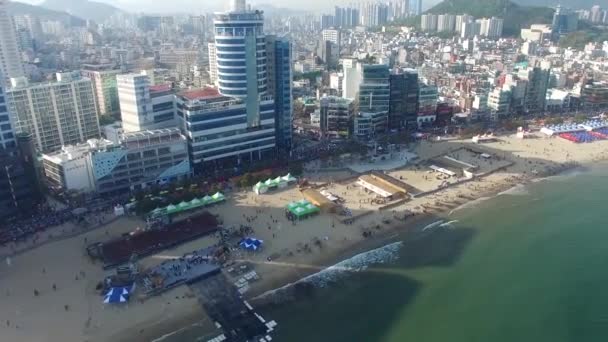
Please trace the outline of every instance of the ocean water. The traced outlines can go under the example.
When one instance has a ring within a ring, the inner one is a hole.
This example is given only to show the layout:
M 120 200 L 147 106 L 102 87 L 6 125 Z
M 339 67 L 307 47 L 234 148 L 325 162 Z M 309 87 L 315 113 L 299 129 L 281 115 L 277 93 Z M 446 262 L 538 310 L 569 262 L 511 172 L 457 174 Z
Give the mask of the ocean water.
M 456 211 L 441 224 L 433 225 L 419 237 L 398 236 L 391 244 L 372 253 L 357 256 L 353 267 L 346 261 L 341 263 L 340 276 L 332 272 L 309 277 L 305 286 L 296 285 L 296 296 L 286 296 L 282 303 L 263 308 L 261 314 L 280 323 L 274 341 L 389 342 L 420 341 L 430 342 L 575 341 L 608 341 L 608 165 L 601 165 L 585 171 L 547 179 Z

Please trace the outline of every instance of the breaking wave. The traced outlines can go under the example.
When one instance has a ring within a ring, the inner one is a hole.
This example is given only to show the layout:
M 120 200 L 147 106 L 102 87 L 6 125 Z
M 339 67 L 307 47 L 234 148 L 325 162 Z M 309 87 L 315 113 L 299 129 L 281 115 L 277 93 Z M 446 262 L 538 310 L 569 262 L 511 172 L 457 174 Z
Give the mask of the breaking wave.
M 384 264 L 392 262 L 398 259 L 399 251 L 404 242 L 398 241 L 379 248 L 358 254 L 348 259 L 346 259 L 332 266 L 326 268 L 316 273 L 307 276 L 295 282 L 287 284 L 279 288 L 268 291 L 255 298 L 255 300 L 269 300 L 273 302 L 291 299 L 295 296 L 297 291 L 292 291 L 300 287 L 308 287 L 321 288 L 326 287 L 338 281 L 348 274 L 360 272 L 366 270 L 370 265 L 377 264 Z

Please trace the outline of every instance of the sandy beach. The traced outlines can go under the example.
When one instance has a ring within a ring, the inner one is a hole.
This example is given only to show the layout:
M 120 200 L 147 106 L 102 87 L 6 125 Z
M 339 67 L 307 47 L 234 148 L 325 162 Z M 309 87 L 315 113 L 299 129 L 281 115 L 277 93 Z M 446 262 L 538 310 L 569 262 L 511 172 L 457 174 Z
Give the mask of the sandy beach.
M 234 259 L 252 263 L 261 279 L 253 283 L 246 296 L 250 298 L 315 272 L 352 253 L 379 245 L 399 229 L 414 230 L 427 224 L 428 220 L 449 216 L 450 212 L 477 199 L 489 197 L 520 184 L 558 173 L 574 165 L 582 165 L 608 159 L 608 140 L 586 144 L 575 144 L 560 138 L 545 138 L 540 136 L 523 140 L 510 136 L 502 136 L 495 142 L 478 145 L 466 141 L 422 142 L 412 147 L 411 152 L 419 156 L 418 161 L 445 155 L 480 166 L 478 172 L 483 176 L 435 191 L 445 181 L 420 165 L 411 165 L 388 171 L 387 174 L 410 185 L 422 193 L 436 191 L 431 194 L 416 196 L 389 209 L 380 211 L 381 205 L 372 202 L 373 196 L 355 185 L 355 173 L 339 170 L 341 166 L 335 166 L 326 174 L 319 163 L 307 166 L 305 176 L 318 187 L 343 198 L 354 217 L 366 214 L 351 224 L 344 224 L 337 215 L 325 213 L 294 223 L 285 218 L 285 204 L 304 198 L 294 186 L 258 196 L 250 190 L 230 193 L 227 203 L 211 208 L 210 212 L 219 215 L 225 227 L 245 225 L 253 226 L 255 237 L 264 240 L 264 248 L 257 253 L 237 252 Z M 27 342 L 66 341 L 147 341 L 170 332 L 177 327 L 208 319 L 187 287 L 183 286 L 142 302 L 134 300 L 125 306 L 106 306 L 94 288 L 110 271 L 105 271 L 86 256 L 85 242 L 103 241 L 146 225 L 142 220 L 132 217 L 123 217 L 90 232 L 48 243 L 11 257 L 0 264 L 0 335 L 3 341 Z M 218 240 L 214 237 L 206 237 L 140 260 L 141 267 L 153 266 L 168 258 L 178 257 L 189 251 L 211 245 Z M 490 154 L 493 158 L 486 160 L 470 153 L 469 149 Z M 6 255 L 14 251 L 6 247 L 0 253 Z M 403 220 L 404 213 L 417 214 Z M 372 235 L 364 238 L 364 232 Z

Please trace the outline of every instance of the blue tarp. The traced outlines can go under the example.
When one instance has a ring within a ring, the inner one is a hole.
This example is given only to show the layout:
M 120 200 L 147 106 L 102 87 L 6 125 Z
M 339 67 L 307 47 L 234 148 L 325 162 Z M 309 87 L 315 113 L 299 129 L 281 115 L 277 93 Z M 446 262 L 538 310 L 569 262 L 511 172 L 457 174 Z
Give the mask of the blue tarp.
M 263 243 L 263 241 L 255 238 L 247 238 L 242 240 L 239 244 L 240 247 L 245 249 L 248 250 L 252 250 L 254 251 L 261 247 Z
M 104 300 L 104 304 L 124 303 L 128 301 L 131 293 L 132 287 L 128 286 L 129 287 L 112 287 L 106 294 Z

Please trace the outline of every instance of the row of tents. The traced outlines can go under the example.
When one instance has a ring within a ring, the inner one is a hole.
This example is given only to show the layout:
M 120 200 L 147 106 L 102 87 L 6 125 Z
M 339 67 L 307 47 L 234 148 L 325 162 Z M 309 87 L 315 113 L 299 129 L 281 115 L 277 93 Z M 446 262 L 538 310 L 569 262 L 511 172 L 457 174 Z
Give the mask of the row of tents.
M 206 196 L 202 198 L 195 198 L 188 202 L 184 201 L 176 205 L 172 204 L 162 208 L 157 208 L 150 213 L 153 215 L 176 214 L 182 212 L 218 203 L 225 201 L 227 199 L 222 193 L 218 192 L 211 196 Z
M 270 178 L 263 182 L 259 182 L 253 186 L 253 191 L 258 195 L 277 188 L 283 188 L 289 185 L 297 182 L 297 178 L 288 173 L 287 175 L 280 177 L 280 176 L 274 179 Z
M 314 205 L 307 200 L 303 199 L 303 200 L 291 202 L 286 207 L 287 211 L 288 211 L 297 218 L 300 219 L 305 218 L 312 215 L 320 212 L 320 208 Z

